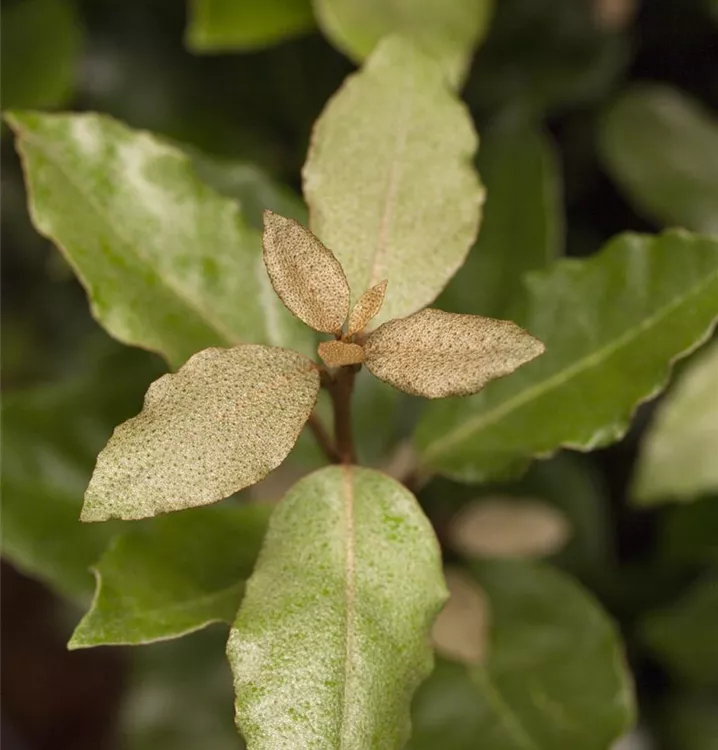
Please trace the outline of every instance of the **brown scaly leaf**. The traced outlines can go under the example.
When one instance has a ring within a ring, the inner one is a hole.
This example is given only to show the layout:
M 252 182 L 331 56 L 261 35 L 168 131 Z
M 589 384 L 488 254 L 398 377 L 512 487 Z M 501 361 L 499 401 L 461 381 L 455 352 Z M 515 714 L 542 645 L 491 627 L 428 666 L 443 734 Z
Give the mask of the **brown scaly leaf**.
M 364 360 L 364 350 L 360 345 L 352 343 L 348 343 L 340 341 L 324 341 L 319 344 L 318 349 L 318 353 L 326 365 L 330 367 L 337 367 L 357 364 L 361 364 Z
M 426 309 L 413 315 L 385 323 L 370 335 L 365 343 L 365 365 L 375 376 L 408 393 L 430 398 L 472 394 L 482 389 L 489 381 L 507 375 L 544 352 L 544 345 L 514 323 L 471 315 L 454 314 L 432 309 Z
M 341 266 L 332 253 L 308 230 L 295 221 L 266 210 L 264 214 L 264 233 L 263 237 L 264 261 L 274 289 L 289 310 L 310 327 L 320 332 L 335 333 L 340 331 L 349 311 L 350 290 Z
M 129 519 L 149 517 L 159 513 L 208 504 L 226 497 L 260 480 L 281 463 L 290 451 L 315 405 L 320 383 L 318 367 L 304 356 L 285 349 L 255 345 L 244 345 L 229 349 L 207 349 L 195 355 L 176 373 L 163 376 L 149 387 L 141 413 L 118 427 L 99 457 L 87 492 L 81 517 L 82 521 L 99 521 L 114 517 Z
M 369 322 L 380 310 L 383 303 L 388 281 L 384 280 L 363 293 L 354 306 L 349 316 L 346 335 L 351 336 L 364 329 Z

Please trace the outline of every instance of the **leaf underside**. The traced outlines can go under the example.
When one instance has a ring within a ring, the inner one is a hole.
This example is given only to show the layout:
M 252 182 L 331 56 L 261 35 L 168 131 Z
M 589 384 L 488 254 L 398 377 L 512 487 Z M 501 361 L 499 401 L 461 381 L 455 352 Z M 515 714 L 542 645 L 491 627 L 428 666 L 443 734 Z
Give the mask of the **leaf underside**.
M 369 336 L 365 344 L 365 360 L 367 368 L 377 377 L 408 393 L 429 398 L 437 398 L 475 393 L 492 380 L 509 374 L 545 351 L 542 344 L 512 322 L 470 315 L 462 315 L 431 309 L 426 309 L 406 318 L 387 322 Z

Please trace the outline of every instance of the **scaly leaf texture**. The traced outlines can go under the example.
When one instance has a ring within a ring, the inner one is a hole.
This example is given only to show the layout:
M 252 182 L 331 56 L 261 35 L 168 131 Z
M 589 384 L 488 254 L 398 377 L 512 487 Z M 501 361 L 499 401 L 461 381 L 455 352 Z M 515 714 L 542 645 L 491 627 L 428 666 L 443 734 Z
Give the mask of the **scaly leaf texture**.
M 482 132 L 477 167 L 488 192 L 479 236 L 462 267 L 439 297 L 436 307 L 458 313 L 468 313 L 503 318 L 522 292 L 522 277 L 526 272 L 547 268 L 562 252 L 564 223 L 560 174 L 554 147 L 548 135 L 524 125 L 501 124 Z
M 246 344 L 232 349 L 208 349 L 193 356 L 177 373 L 165 375 L 150 386 L 141 413 L 118 427 L 99 457 L 86 495 L 81 518 L 85 521 L 101 521 L 110 518 L 135 519 L 215 502 L 259 481 L 282 462 L 294 445 L 315 404 L 319 388 L 319 373 L 315 364 L 301 355 L 287 350 Z
M 237 722 L 250 750 L 297 748 L 358 750 L 403 748 L 409 733 L 409 706 L 414 689 L 431 671 L 432 657 L 427 637 L 432 621 L 446 598 L 438 544 L 431 527 L 411 493 L 389 477 L 369 469 L 343 466 L 325 468 L 299 481 L 275 509 L 259 559 L 229 639 L 227 653 L 235 678 Z
M 186 34 L 186 44 L 193 52 L 211 52 L 260 49 L 307 32 L 313 28 L 314 22 L 310 0 L 244 0 L 240 2 L 233 0 L 190 0 L 189 9 L 190 19 Z
M 713 344 L 692 361 L 681 375 L 679 381 L 660 406 L 649 429 L 644 437 L 633 483 L 633 495 L 637 503 L 647 504 L 671 498 L 689 501 L 718 491 L 718 344 Z
M 454 400 L 428 405 L 414 437 L 422 465 L 465 481 L 479 481 L 505 473 L 531 455 L 548 455 L 562 446 L 588 451 L 622 437 L 638 404 L 654 396 L 665 386 L 673 360 L 683 357 L 707 338 L 718 315 L 718 239 L 705 238 L 678 229 L 658 236 L 623 234 L 612 240 L 600 253 L 586 260 L 561 260 L 548 271 L 527 276 L 525 298 L 511 317 L 546 344 L 546 353 L 505 380 L 488 385 L 483 392 L 466 400 Z
M 331 252 L 308 230 L 295 221 L 266 210 L 264 214 L 263 256 L 265 265 L 275 291 L 290 311 L 309 326 L 320 332 L 339 333 L 349 313 L 350 293 L 348 283 L 340 264 Z
M 718 235 L 718 120 L 681 92 L 665 86 L 647 85 L 630 88 L 614 103 L 604 116 L 599 141 L 601 155 L 608 171 L 635 206 L 647 216 L 665 225 L 680 226 L 698 232 Z
M 369 336 L 365 344 L 365 364 L 375 376 L 408 393 L 429 398 L 437 398 L 475 393 L 492 380 L 507 375 L 544 352 L 543 344 L 513 323 L 479 316 L 455 314 L 433 309 L 426 309 L 406 318 L 387 322 Z
M 420 689 L 413 706 L 414 734 L 407 750 L 428 750 L 438 747 L 450 747 L 454 750 L 584 750 L 606 750 L 631 727 L 635 712 L 630 675 L 625 664 L 617 629 L 594 600 L 567 576 L 546 566 L 518 561 L 496 561 L 471 565 L 471 571 L 488 598 L 490 637 L 483 663 L 469 666 L 440 660 L 434 673 Z
M 478 142 L 469 114 L 463 104 L 445 88 L 438 65 L 399 37 L 382 40 L 360 73 L 351 76 L 329 102 L 316 124 L 303 174 L 305 198 L 309 206 L 312 231 L 333 251 L 346 273 L 354 299 L 384 279 L 390 280 L 384 303 L 372 325 L 412 313 L 431 303 L 463 262 L 477 232 L 484 193 L 471 162 Z
M 285 310 L 273 292 L 262 262 L 260 234 L 246 226 L 234 201 L 222 197 L 198 180 L 186 154 L 147 133 L 134 131 L 108 117 L 94 114 L 43 114 L 18 111 L 5 117 L 17 134 L 17 146 L 24 163 L 32 221 L 39 232 L 56 243 L 87 289 L 94 316 L 119 341 L 160 352 L 176 368 L 195 352 L 208 347 L 252 343 L 287 346 L 311 353 L 311 334 Z
M 313 0 L 314 7 L 318 22 L 325 34 L 336 47 L 358 63 L 364 60 L 385 35 L 398 34 L 409 39 L 440 64 L 448 81 L 458 87 L 466 75 L 473 50 L 483 39 L 488 29 L 493 7 L 493 0 L 466 0 L 446 3 L 439 0 L 394 0 L 390 3 L 379 0 Z
M 200 629 L 214 622 L 233 623 L 244 591 L 244 583 L 250 575 L 260 548 L 271 510 L 270 506 L 224 506 L 201 508 L 157 518 L 117 537 L 95 565 L 96 589 L 93 604 L 76 628 L 68 645 L 72 649 L 103 645 L 136 645 L 174 638 Z

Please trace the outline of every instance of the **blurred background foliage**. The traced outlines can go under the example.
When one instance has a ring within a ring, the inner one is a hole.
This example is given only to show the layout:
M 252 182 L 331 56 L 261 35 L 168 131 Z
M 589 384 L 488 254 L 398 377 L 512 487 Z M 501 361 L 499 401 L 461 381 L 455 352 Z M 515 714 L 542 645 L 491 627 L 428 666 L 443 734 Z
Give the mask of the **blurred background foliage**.
M 242 746 L 232 724 L 231 684 L 219 627 L 164 645 L 67 653 L 64 645 L 93 589 L 89 568 L 118 528 L 112 525 L 83 528 L 75 520 L 94 459 L 115 424 L 138 411 L 146 385 L 165 368 L 156 356 L 114 343 L 91 318 L 83 291 L 58 252 L 33 230 L 28 216 L 20 164 L 3 125 L 2 164 L 3 553 L 2 620 L 2 732 L 8 748 L 222 749 Z M 490 265 L 506 241 L 536 253 L 536 266 L 561 253 L 585 256 L 621 230 L 653 231 L 669 225 L 718 233 L 718 5 L 707 0 L 499 0 L 477 21 L 476 38 L 483 37 L 462 90 L 483 139 L 478 164 L 490 195 L 486 220 L 474 253 L 439 301 L 444 308 L 500 315 L 517 283 Z M 194 0 L 187 9 L 175 0 L 4 0 L 2 4 L 2 108 L 97 110 L 185 145 L 200 175 L 217 189 L 240 200 L 249 221 L 258 225 L 264 206 L 301 219 L 300 174 L 313 121 L 354 64 L 321 35 L 308 1 Z M 567 453 L 533 465 L 519 482 L 470 488 L 437 478 L 419 494 L 452 560 L 450 520 L 466 504 L 489 497 L 537 498 L 559 509 L 573 529 L 569 543 L 548 559 L 576 576 L 593 591 L 621 626 L 638 691 L 641 730 L 624 747 L 697 750 L 718 748 L 718 497 L 704 497 L 690 504 L 636 510 L 627 499 L 641 441 L 656 406 L 641 407 L 631 430 L 619 444 L 584 457 Z M 359 380 L 360 451 L 366 461 L 379 464 L 416 421 L 420 401 L 366 386 Z M 318 460 L 315 449 L 303 439 L 286 467 L 253 492 L 259 498 L 275 500 L 295 477 Z M 375 29 L 357 39 L 327 27 L 332 42 L 359 60 Z M 522 243 L 524 236 L 544 238 L 542 243 Z

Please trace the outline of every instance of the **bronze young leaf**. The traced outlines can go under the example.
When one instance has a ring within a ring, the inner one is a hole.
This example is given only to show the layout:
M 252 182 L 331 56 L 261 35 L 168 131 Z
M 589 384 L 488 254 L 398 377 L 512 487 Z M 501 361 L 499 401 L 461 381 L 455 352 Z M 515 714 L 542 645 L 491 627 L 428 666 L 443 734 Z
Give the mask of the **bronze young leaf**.
M 361 364 L 364 360 L 364 352 L 363 347 L 355 343 L 349 343 L 342 341 L 324 341 L 319 344 L 318 349 L 318 353 L 327 366 L 331 367 L 335 367 Z
M 315 405 L 320 383 L 318 367 L 304 356 L 285 349 L 255 345 L 244 345 L 229 349 L 209 348 L 195 355 L 176 373 L 165 375 L 149 386 L 142 413 L 119 426 L 100 455 L 86 494 L 81 520 L 99 521 L 111 518 L 135 519 L 218 501 L 262 479 L 286 458 Z
M 290 311 L 309 326 L 318 331 L 338 334 L 349 313 L 350 293 L 348 283 L 341 266 L 332 253 L 308 230 L 295 221 L 266 210 L 264 214 L 264 227 L 263 244 L 265 265 L 275 291 Z
M 408 393 L 429 398 L 437 398 L 475 393 L 481 389 L 491 380 L 508 374 L 541 354 L 544 350 L 543 344 L 512 322 L 471 315 L 454 314 L 432 309 L 426 309 L 408 317 L 387 322 L 370 335 L 365 343 L 365 365 L 375 376 Z
M 388 281 L 384 280 L 363 293 L 354 306 L 349 316 L 346 335 L 351 336 L 364 329 L 371 319 L 375 317 L 380 310 L 383 303 Z

